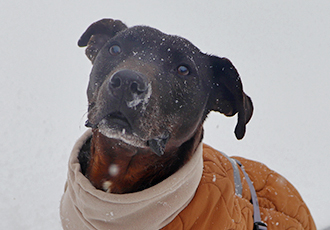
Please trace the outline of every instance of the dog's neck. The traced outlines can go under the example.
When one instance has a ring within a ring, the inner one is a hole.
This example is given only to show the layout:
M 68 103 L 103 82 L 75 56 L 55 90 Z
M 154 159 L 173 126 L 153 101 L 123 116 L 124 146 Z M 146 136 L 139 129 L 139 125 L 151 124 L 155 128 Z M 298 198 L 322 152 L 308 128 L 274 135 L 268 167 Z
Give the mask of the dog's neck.
M 174 173 L 188 161 L 197 148 L 202 139 L 203 131 L 202 125 L 200 126 L 193 137 L 178 148 L 170 151 L 165 151 L 164 155 L 159 157 L 148 148 L 138 148 L 130 146 L 118 140 L 108 138 L 100 133 L 97 129 L 93 130 L 93 134 L 91 144 L 90 160 L 87 167 L 86 176 L 97 189 L 101 189 L 113 193 L 119 194 L 136 192 L 150 187 L 162 181 Z

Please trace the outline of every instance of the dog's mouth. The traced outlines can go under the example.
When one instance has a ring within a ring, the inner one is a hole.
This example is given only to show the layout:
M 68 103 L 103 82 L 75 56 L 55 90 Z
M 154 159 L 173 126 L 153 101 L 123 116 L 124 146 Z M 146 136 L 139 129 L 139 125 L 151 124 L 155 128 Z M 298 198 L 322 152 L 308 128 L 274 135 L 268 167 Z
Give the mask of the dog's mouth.
M 127 118 L 120 112 L 115 112 L 108 115 L 101 120 L 101 122 L 104 120 L 106 120 L 109 126 L 114 126 L 113 128 L 121 130 L 125 129 L 126 131 L 124 132 L 132 130 L 132 128 Z
M 88 121 L 86 121 L 86 126 L 94 129 L 98 129 L 102 134 L 109 138 L 120 140 L 130 145 L 137 147 L 146 147 L 146 141 L 141 139 L 134 131 L 127 117 L 122 113 L 118 111 L 109 114 L 100 119 L 100 120 L 97 124 L 93 124 Z
M 98 128 L 98 127 L 102 122 L 106 122 L 115 126 L 117 125 L 119 129 L 120 127 L 127 128 L 131 128 L 131 126 L 128 120 L 122 113 L 118 111 L 119 112 L 114 112 L 107 115 L 98 120 L 100 121 L 93 123 L 88 120 L 86 121 L 85 126 L 91 128 Z
M 132 134 L 132 127 L 129 121 L 126 116 L 122 113 L 118 111 L 117 112 L 113 112 L 107 115 L 102 118 L 96 123 L 91 123 L 88 119 L 85 124 L 86 127 L 104 129 L 108 129 L 115 130 L 119 131 L 123 133 L 123 135 L 128 134 Z
M 103 118 L 101 120 L 98 124 L 91 124 L 88 119 L 86 122 L 86 127 L 97 128 L 101 133 L 109 138 L 117 139 L 122 141 L 130 145 L 141 148 L 145 148 L 149 147 L 156 155 L 160 156 L 164 154 L 166 144 L 170 136 L 167 132 L 163 134 L 158 137 L 149 139 L 142 139 L 139 135 L 135 133 L 128 119 L 120 112 L 114 112 L 107 115 Z

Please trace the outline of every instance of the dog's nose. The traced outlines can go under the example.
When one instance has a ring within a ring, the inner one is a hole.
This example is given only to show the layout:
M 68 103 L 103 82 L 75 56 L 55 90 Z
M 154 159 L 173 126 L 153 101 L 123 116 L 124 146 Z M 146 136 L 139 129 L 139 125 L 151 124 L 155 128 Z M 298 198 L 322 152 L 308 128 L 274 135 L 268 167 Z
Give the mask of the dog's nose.
M 121 70 L 112 75 L 109 81 L 109 89 L 112 94 L 116 97 L 118 98 L 122 98 L 127 101 L 135 100 L 136 96 L 140 96 L 143 97 L 143 96 L 148 90 L 148 85 L 145 77 L 141 74 L 137 72 L 130 70 Z

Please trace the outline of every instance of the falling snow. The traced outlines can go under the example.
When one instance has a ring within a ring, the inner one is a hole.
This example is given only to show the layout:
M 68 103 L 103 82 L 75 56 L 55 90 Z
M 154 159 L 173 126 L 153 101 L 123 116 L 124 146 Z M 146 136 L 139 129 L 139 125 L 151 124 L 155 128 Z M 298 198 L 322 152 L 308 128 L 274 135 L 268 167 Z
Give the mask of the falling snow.
M 157 1 L 151 2 L 147 7 L 156 14 L 131 14 L 145 10 L 145 6 L 133 0 L 125 2 L 125 10 L 110 10 L 123 8 L 122 1 L 101 2 L 95 1 L 92 6 L 85 0 L 77 4 L 73 1 L 58 2 L 50 1 L 47 6 L 41 0 L 31 1 L 21 1 L 19 5 L 14 1 L 2 1 L 1 14 L 6 20 L 2 22 L 2 33 L 7 35 L 0 38 L 2 44 L 0 90 L 1 119 L 2 123 L 1 144 L 3 158 L 0 164 L 1 184 L 1 218 L 0 229 L 60 229 L 59 205 L 67 174 L 68 158 L 74 142 L 85 131 L 84 124 L 87 102 L 85 93 L 90 67 L 89 61 L 84 55 L 84 50 L 74 46 L 83 30 L 92 22 L 102 17 L 111 17 L 121 19 L 129 25 L 144 24 L 153 26 L 167 32 L 187 37 L 203 51 L 231 59 L 241 75 L 245 90 L 255 103 L 255 112 L 248 126 L 245 138 L 238 142 L 233 135 L 236 118 L 226 118 L 219 114 L 211 113 L 205 124 L 204 141 L 219 150 L 223 150 L 229 155 L 238 155 L 263 162 L 286 177 L 297 188 L 310 208 L 320 230 L 330 226 L 327 209 L 330 205 L 330 200 L 326 191 L 330 191 L 330 183 L 325 183 L 321 175 L 330 175 L 329 160 L 329 138 L 327 132 L 330 128 L 328 120 L 329 108 L 329 77 L 330 67 L 328 63 L 330 26 L 329 1 L 321 1 L 316 4 L 311 1 L 294 2 L 289 0 L 284 4 L 268 1 L 248 6 L 242 1 L 233 1 L 226 7 L 219 7 L 221 2 L 198 2 L 192 7 L 180 0 L 173 4 L 164 4 Z M 207 8 L 207 14 L 197 18 L 193 15 L 202 15 Z M 177 16 L 168 18 L 168 12 Z

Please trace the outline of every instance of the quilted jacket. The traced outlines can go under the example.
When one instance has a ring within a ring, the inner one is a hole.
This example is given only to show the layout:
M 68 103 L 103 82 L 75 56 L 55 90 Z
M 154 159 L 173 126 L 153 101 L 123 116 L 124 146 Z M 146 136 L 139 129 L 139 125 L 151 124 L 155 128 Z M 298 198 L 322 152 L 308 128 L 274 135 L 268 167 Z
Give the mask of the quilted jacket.
M 241 197 L 235 195 L 235 186 L 234 181 L 233 168 L 229 160 L 222 154 L 216 150 L 204 144 L 203 150 L 204 168 L 202 178 L 193 200 L 189 204 L 170 224 L 163 228 L 163 230 L 184 229 L 241 229 L 239 230 L 253 229 L 253 207 L 250 201 L 251 197 L 250 191 L 247 183 L 241 170 L 240 171 L 243 188 L 243 192 Z M 266 167 L 264 164 L 239 157 L 233 157 L 240 161 L 252 181 L 256 191 L 260 208 L 261 219 L 268 225 L 268 230 L 292 230 L 296 229 L 303 230 L 314 230 L 316 227 L 310 212 L 303 200 L 295 188 L 282 176 Z

